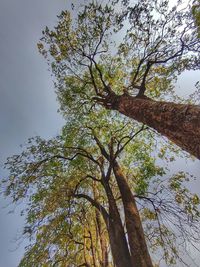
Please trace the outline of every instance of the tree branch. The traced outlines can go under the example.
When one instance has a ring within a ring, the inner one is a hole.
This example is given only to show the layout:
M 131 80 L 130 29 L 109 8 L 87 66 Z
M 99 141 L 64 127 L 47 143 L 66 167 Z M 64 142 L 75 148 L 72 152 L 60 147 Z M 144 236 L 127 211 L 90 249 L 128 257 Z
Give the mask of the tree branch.
M 102 215 L 105 221 L 106 220 L 107 220 L 109 216 L 108 212 L 106 210 L 100 203 L 93 199 L 89 196 L 82 193 L 80 193 L 72 195 L 76 198 L 83 198 L 85 199 L 93 205 L 91 206 L 93 206 L 99 210 L 99 211 Z
M 141 132 L 144 130 L 148 129 L 148 127 L 144 128 L 144 126 L 143 124 L 140 130 L 139 130 L 134 134 L 130 137 L 124 136 L 126 137 L 121 138 L 121 139 L 118 144 L 118 148 L 116 152 L 115 151 L 114 159 L 116 159 L 126 146 L 127 145 L 129 145 L 127 144 L 135 138 L 133 137 L 135 137 Z M 128 138 L 128 139 L 121 148 L 119 148 L 120 144 L 121 143 L 123 139 L 126 139 L 124 138 Z

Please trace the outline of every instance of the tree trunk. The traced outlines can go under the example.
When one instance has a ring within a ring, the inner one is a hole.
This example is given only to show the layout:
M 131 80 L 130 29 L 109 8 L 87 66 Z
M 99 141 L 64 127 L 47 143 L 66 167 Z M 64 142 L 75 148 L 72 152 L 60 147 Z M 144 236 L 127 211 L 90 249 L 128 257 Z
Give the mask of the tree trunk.
M 101 250 L 100 260 L 99 260 L 101 267 L 107 267 L 109 266 L 108 253 L 108 245 L 105 233 L 106 230 L 101 217 L 101 212 L 100 214 L 99 210 L 95 209 L 96 220 L 96 224 L 97 232 L 99 238 Z M 99 196 L 97 185 L 96 183 L 98 182 L 94 181 L 93 184 L 93 190 L 94 200 L 98 200 Z
M 131 255 L 132 265 L 135 267 L 153 267 L 153 266 L 148 250 L 146 243 L 143 229 L 139 214 L 134 197 L 124 176 L 116 160 L 113 165 L 113 168 L 116 179 L 121 195 L 124 208 L 125 219 L 128 236 L 129 243 Z
M 95 248 L 93 240 L 92 234 L 89 228 L 88 232 L 90 237 L 91 247 L 92 260 L 93 262 L 92 266 L 95 267 L 96 267 L 96 261 Z
M 87 241 L 85 237 L 85 230 L 84 228 L 84 233 L 83 237 L 84 241 L 84 246 L 83 250 L 84 254 L 84 258 L 85 264 L 84 262 L 85 266 L 90 267 L 91 267 L 88 261 L 87 256 L 88 252 L 87 254 Z
M 105 221 L 108 231 L 109 238 L 113 257 L 116 267 L 132 267 L 130 254 L 127 242 L 124 230 L 120 216 L 115 200 L 113 196 L 112 191 L 108 183 L 105 183 L 104 186 L 108 198 L 109 206 L 109 216 L 108 220 Z
M 105 230 L 103 225 L 102 222 L 101 218 L 100 213 L 97 209 L 96 212 L 96 218 L 98 234 L 100 240 L 101 252 L 101 261 L 100 259 L 101 265 L 103 267 L 107 267 L 109 266 L 108 253 L 108 246 L 105 234 Z
M 110 244 L 112 254 L 115 267 L 132 267 L 130 253 L 124 230 L 119 212 L 111 189 L 109 185 L 108 181 L 103 181 L 103 185 L 105 189 L 108 200 L 109 208 L 109 212 L 106 211 L 105 208 L 89 196 L 88 196 L 84 194 L 74 194 L 74 197 L 79 198 L 83 198 L 87 200 L 95 207 L 100 211 L 105 222 L 108 233 Z M 87 264 L 87 260 L 86 258 L 87 254 L 85 253 L 86 251 L 84 250 L 85 261 Z M 86 248 L 86 243 L 83 244 L 85 244 L 84 248 Z
M 200 106 L 196 105 L 181 104 L 177 104 L 170 102 L 155 101 L 149 98 L 145 97 L 133 97 L 127 94 L 125 94 L 118 96 L 113 92 L 106 98 L 104 103 L 107 108 L 117 110 L 124 115 L 134 119 L 147 125 L 166 137 L 184 150 L 188 152 L 196 157 L 200 160 Z

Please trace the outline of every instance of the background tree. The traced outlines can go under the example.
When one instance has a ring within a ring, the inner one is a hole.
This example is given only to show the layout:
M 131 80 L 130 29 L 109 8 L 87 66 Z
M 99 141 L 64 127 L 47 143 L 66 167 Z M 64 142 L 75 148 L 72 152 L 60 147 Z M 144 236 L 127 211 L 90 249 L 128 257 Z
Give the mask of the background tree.
M 38 137 L 29 141 L 29 145 L 23 153 L 8 159 L 7 166 L 10 171 L 10 177 L 4 181 L 5 193 L 13 198 L 14 203 L 28 198 L 29 203 L 27 207 L 27 223 L 24 230 L 24 235 L 32 237 L 32 244 L 27 248 L 27 252 L 20 266 L 27 266 L 31 261 L 32 266 L 44 265 L 64 266 L 68 264 L 75 266 L 101 266 L 103 251 L 98 235 L 97 218 L 97 211 L 101 214 L 100 227 L 107 230 L 103 235 L 107 253 L 109 253 L 109 262 L 107 266 L 112 266 L 107 240 L 109 236 L 112 254 L 116 266 L 138 266 L 133 263 L 123 262 L 115 255 L 125 256 L 128 260 L 127 254 L 134 255 L 134 260 L 142 266 L 150 266 L 140 262 L 141 255 L 145 256 L 144 249 L 139 248 L 142 241 L 137 240 L 143 230 L 135 230 L 141 223 L 140 218 L 142 219 L 146 242 L 150 250 L 154 251 L 153 258 L 158 255 L 166 261 L 168 265 L 173 264 L 178 260 L 182 260 L 178 252 L 178 247 L 188 241 L 197 241 L 199 214 L 198 209 L 199 197 L 191 194 L 182 184 L 189 176 L 183 173 L 177 174 L 167 180 L 166 170 L 156 164 L 155 157 L 151 157 L 156 145 L 147 129 L 145 130 L 138 125 L 134 125 L 128 120 L 124 121 L 118 116 L 111 124 L 109 111 L 97 110 L 81 120 L 71 118 L 63 129 L 62 135 L 54 139 L 46 141 Z M 165 157 L 165 153 L 161 154 L 160 147 L 158 150 L 160 158 Z M 131 240 L 137 241 L 132 248 Z M 126 250 L 126 243 L 129 244 L 130 250 Z M 124 237 L 127 230 L 128 240 Z M 104 259 L 105 265 L 107 260 L 105 255 Z M 133 251 L 137 247 L 140 251 Z M 192 229 L 194 233 L 191 238 Z M 124 224 L 121 218 L 125 220 Z
M 99 4 L 92 2 L 82 6 L 76 15 L 73 11 L 63 11 L 59 17 L 59 21 L 54 30 L 45 29 L 43 37 L 38 45 L 41 52 L 48 60 L 51 65 L 57 80 L 56 85 L 59 99 L 62 94 L 62 103 L 65 102 L 64 109 L 68 106 L 68 111 L 74 107 L 67 103 L 72 98 L 79 104 L 98 103 L 109 109 L 116 110 L 125 115 L 146 124 L 168 138 L 180 147 L 198 158 L 200 157 L 199 136 L 200 123 L 199 118 L 200 111 L 199 106 L 187 104 L 177 104 L 173 102 L 168 102 L 173 91 L 176 77 L 185 70 L 199 70 L 199 50 L 198 27 L 193 18 L 190 4 L 186 6 L 179 1 L 172 8 L 167 1 L 150 1 L 144 0 L 133 4 L 129 1 L 109 1 L 105 4 Z M 193 13 L 197 14 L 197 8 L 193 5 Z M 92 93 L 87 95 L 88 90 Z M 63 99 L 63 90 L 65 94 Z

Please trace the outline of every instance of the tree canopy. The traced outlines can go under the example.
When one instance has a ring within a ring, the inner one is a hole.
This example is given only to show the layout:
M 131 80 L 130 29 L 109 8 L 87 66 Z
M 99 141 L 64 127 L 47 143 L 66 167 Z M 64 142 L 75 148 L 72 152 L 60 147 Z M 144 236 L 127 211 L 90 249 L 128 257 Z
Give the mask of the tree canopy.
M 67 114 L 78 104 L 83 104 L 89 108 L 97 103 L 109 109 L 117 110 L 125 115 L 150 126 L 185 150 L 198 158 L 200 157 L 199 138 L 199 106 L 184 104 L 176 104 L 167 101 L 171 100 L 178 102 L 173 97 L 175 82 L 178 75 L 187 70 L 199 70 L 198 8 L 178 1 L 172 6 L 166 1 L 151 1 L 145 0 L 134 3 L 127 1 L 110 1 L 100 4 L 94 1 L 81 6 L 77 11 L 63 11 L 59 17 L 57 26 L 51 31 L 47 26 L 43 33 L 43 37 L 38 45 L 40 52 L 47 58 L 56 78 L 58 97 L 61 101 L 61 110 L 67 110 Z M 65 97 L 59 97 L 64 93 Z
M 179 261 L 184 265 L 179 249 L 189 242 L 194 245 L 198 241 L 199 213 L 198 207 L 200 198 L 195 194 L 191 194 L 187 188 L 186 183 L 191 178 L 189 174 L 181 172 L 175 173 L 170 173 L 166 163 L 173 161 L 174 152 L 170 150 L 170 146 L 164 146 L 152 137 L 152 133 L 147 127 L 132 123 L 130 119 L 122 119 L 116 112 L 114 121 L 110 119 L 110 112 L 102 108 L 91 112 L 81 120 L 70 118 L 67 124 L 63 127 L 61 135 L 49 140 L 45 140 L 39 137 L 31 138 L 21 155 L 16 155 L 8 159 L 6 165 L 10 173 L 9 178 L 3 181 L 6 195 L 12 197 L 15 204 L 23 200 L 28 203 L 25 209 L 22 213 L 26 214 L 26 224 L 24 228 L 23 235 L 30 238 L 30 243 L 22 260 L 20 266 L 66 266 L 115 266 L 123 266 L 123 263 L 115 262 L 115 250 L 112 243 L 112 238 L 116 241 L 116 235 L 112 232 L 118 224 L 117 232 L 122 231 L 117 244 L 117 254 L 121 255 L 119 241 L 127 242 L 131 248 L 130 255 L 135 250 L 130 246 L 131 239 L 128 223 L 131 223 L 131 228 L 141 221 L 147 245 L 150 251 L 154 263 L 164 259 L 169 266 L 175 264 Z M 129 210 L 130 205 L 136 208 L 136 215 Z M 129 203 L 127 197 L 130 191 L 133 198 Z M 130 266 L 139 266 L 132 264 L 124 263 Z M 125 235 L 128 230 L 128 241 Z M 121 171 L 121 177 L 117 177 Z M 111 256 L 110 248 L 112 252 L 113 258 Z M 127 221 L 131 217 L 131 222 Z

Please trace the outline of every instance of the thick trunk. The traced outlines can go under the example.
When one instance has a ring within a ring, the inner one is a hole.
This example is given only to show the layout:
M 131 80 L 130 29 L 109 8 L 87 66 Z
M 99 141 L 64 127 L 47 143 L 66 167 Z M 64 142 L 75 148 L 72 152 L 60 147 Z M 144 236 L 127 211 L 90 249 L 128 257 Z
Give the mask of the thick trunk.
M 105 221 L 108 231 L 108 233 L 113 257 L 116 267 L 132 267 L 130 254 L 127 242 L 124 230 L 120 216 L 117 206 L 110 187 L 108 184 L 104 184 L 104 188 L 105 188 L 108 199 L 109 205 L 109 216 L 108 220 Z
M 120 226 L 114 221 L 113 221 L 109 223 L 109 231 L 108 231 L 111 249 L 112 254 L 114 263 L 116 267 L 133 267 L 132 263 L 131 265 L 131 260 L 128 248 L 123 241 L 124 237 L 121 234 L 121 226 Z
M 168 138 L 173 142 L 184 150 L 188 152 L 196 157 L 200 160 L 200 106 L 195 105 L 181 104 L 177 104 L 170 102 L 155 101 L 146 97 L 140 98 L 131 96 L 127 94 L 122 95 L 118 96 L 113 93 L 104 101 L 108 103 L 104 104 L 111 109 L 117 110 L 124 115 L 134 119 L 147 125 Z
M 115 160 L 113 167 L 114 172 L 116 179 L 121 195 L 124 208 L 126 226 L 127 230 L 130 249 L 131 255 L 132 265 L 135 267 L 153 267 L 152 263 L 148 250 L 145 239 L 142 225 L 139 214 L 134 197 L 120 168 L 120 167 L 116 161 Z
M 83 198 L 87 200 L 100 211 L 105 222 L 109 237 L 111 250 L 115 267 L 132 267 L 130 253 L 124 230 L 118 209 L 111 189 L 109 185 L 108 181 L 104 181 L 103 183 L 106 193 L 108 200 L 109 208 L 109 212 L 106 211 L 105 208 L 89 196 L 88 196 L 84 194 L 75 194 L 74 196 L 78 198 Z M 84 251 L 85 261 L 87 263 L 86 255 L 87 256 L 85 249 Z M 86 246 L 83 247 L 86 248 Z M 85 238 L 84 241 L 85 243 Z

